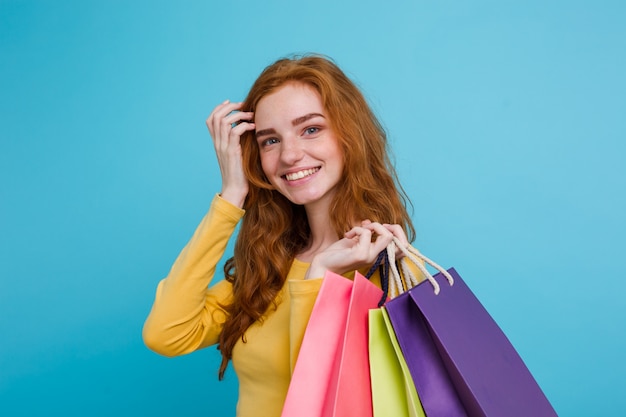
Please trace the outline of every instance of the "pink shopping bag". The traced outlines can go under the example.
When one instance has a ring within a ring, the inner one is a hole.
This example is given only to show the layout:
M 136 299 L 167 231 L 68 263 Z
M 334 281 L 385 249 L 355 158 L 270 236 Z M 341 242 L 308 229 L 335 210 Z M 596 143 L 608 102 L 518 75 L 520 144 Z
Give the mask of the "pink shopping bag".
M 372 417 L 372 411 L 368 348 L 368 313 L 370 308 L 376 308 L 383 292 L 357 272 L 353 281 L 331 272 L 327 272 L 324 279 L 305 332 L 282 413 L 282 417 Z

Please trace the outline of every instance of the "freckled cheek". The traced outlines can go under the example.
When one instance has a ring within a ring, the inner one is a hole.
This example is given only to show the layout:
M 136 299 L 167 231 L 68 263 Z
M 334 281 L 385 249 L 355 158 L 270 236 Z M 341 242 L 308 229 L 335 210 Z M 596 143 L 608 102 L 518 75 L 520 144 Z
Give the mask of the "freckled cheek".
M 275 167 L 276 165 L 274 160 L 270 156 L 261 154 L 260 160 L 262 169 L 266 177 L 272 181 L 272 177 L 275 171 Z

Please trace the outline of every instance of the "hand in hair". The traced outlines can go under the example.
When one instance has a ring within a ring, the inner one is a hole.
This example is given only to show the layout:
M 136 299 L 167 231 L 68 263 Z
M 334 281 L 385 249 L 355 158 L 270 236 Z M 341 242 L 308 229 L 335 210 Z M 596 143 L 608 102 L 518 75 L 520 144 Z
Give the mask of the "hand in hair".
M 369 266 L 375 261 L 379 253 L 386 248 L 395 236 L 403 242 L 409 242 L 401 226 L 397 225 L 385 225 L 375 222 L 363 221 L 361 225 L 353 228 L 345 234 L 343 239 L 341 239 L 315 255 L 305 277 L 306 279 L 322 277 L 327 270 L 340 274 Z
M 241 103 L 232 103 L 227 100 L 215 108 L 207 119 L 206 124 L 212 137 L 222 177 L 222 184 L 221 197 L 241 208 L 249 190 L 248 181 L 244 175 L 240 142 L 241 135 L 247 131 L 254 130 L 253 113 L 238 111 L 241 107 Z

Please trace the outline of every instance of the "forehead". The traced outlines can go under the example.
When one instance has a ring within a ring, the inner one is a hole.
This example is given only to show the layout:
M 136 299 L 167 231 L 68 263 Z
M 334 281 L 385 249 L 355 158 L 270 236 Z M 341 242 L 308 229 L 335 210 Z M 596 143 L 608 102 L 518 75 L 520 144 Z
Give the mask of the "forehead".
M 257 104 L 255 114 L 255 122 L 259 128 L 260 125 L 285 122 L 290 122 L 294 119 L 310 113 L 317 113 L 326 115 L 319 93 L 312 87 L 306 84 L 300 83 L 289 83 L 280 87 L 273 92 L 263 97 Z

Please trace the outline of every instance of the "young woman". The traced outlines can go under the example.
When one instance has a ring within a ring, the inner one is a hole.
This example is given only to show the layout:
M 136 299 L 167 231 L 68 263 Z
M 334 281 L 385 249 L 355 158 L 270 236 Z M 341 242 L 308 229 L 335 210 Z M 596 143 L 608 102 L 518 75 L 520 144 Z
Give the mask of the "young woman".
M 169 274 L 158 286 L 153 307 L 143 329 L 144 341 L 150 349 L 167 356 L 182 355 L 217 343 L 223 359 L 219 372 L 220 380 L 230 360 L 239 379 L 238 416 L 280 415 L 306 325 L 326 270 L 353 277 L 355 269 L 365 272 L 395 236 L 406 243 L 413 238 L 414 230 L 405 206 L 406 199 L 389 158 L 385 133 L 359 90 L 332 61 L 319 55 L 278 60 L 263 71 L 242 103 L 223 102 L 215 108 L 207 120 L 221 170 L 222 188 L 190 241 L 178 257 Z M 225 278 L 209 288 L 228 240 L 241 221 L 233 257 L 225 263 Z M 371 279 L 378 284 L 380 278 L 375 274 Z

